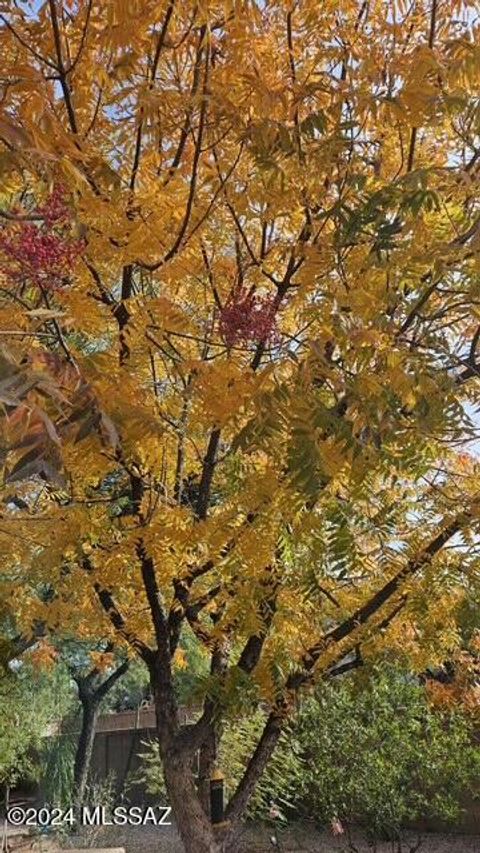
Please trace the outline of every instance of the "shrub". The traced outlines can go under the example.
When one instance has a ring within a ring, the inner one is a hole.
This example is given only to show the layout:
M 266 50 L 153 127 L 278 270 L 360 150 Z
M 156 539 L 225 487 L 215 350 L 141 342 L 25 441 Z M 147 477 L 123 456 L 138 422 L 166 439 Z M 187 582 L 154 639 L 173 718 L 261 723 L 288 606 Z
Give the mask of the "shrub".
M 43 788 L 46 802 L 51 805 L 62 808 L 67 808 L 72 804 L 73 780 L 73 771 L 76 742 L 76 735 L 65 733 L 46 739 L 42 753 L 43 771 L 42 776 L 44 780 Z
M 393 668 L 378 669 L 364 684 L 355 679 L 345 679 L 342 683 L 328 684 L 318 688 L 314 697 L 305 702 L 296 729 L 308 763 L 304 781 L 304 807 L 320 822 L 329 822 L 336 817 L 347 824 L 356 823 L 364 827 L 370 836 L 398 837 L 402 826 L 420 818 L 436 818 L 451 822 L 459 817 L 461 795 L 480 779 L 480 750 L 472 743 L 472 733 L 467 721 L 457 713 L 442 713 L 429 707 L 425 690 L 404 673 Z

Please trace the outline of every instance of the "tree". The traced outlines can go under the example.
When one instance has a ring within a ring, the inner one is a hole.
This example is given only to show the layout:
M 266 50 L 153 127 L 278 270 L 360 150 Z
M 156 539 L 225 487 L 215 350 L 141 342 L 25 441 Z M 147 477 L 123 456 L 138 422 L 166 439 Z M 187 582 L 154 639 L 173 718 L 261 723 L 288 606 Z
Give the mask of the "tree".
M 75 684 L 81 710 L 81 722 L 80 733 L 75 747 L 71 788 L 77 804 L 82 804 L 89 775 L 95 735 L 97 717 L 102 705 L 119 681 L 129 669 L 130 661 L 126 658 L 116 659 L 112 642 L 85 644 L 71 637 L 49 637 L 49 643 L 45 642 L 45 624 L 36 623 L 28 636 L 15 634 L 15 621 L 7 609 L 0 615 L 2 636 L 0 647 L 0 676 L 5 678 L 3 693 L 7 694 L 13 689 L 11 700 L 6 704 L 5 719 L 20 720 L 25 729 L 24 739 L 27 746 L 25 756 L 27 763 L 31 757 L 28 753 L 28 745 L 35 740 L 35 732 L 45 724 L 43 716 L 32 728 L 29 712 L 24 720 L 25 702 L 11 718 L 12 703 L 16 694 L 15 683 L 11 676 L 11 667 L 26 667 L 29 674 L 29 657 L 51 666 L 55 663 L 59 675 L 46 689 L 56 691 L 63 680 Z M 59 700 L 56 707 L 55 724 L 60 724 L 68 706 Z M 60 749 L 62 762 L 69 751 Z M 21 775 L 21 765 L 15 771 L 17 776 Z M 55 749 L 49 751 L 50 759 L 54 757 Z M 42 599 L 46 601 L 44 589 Z M 28 673 L 23 680 L 28 681 Z
M 477 401 L 478 287 L 478 28 L 470 7 L 459 2 L 373 3 L 259 2 L 194 2 L 49 0 L 38 8 L 13 7 L 0 14 L 1 76 L 7 81 L 1 107 L 2 168 L 4 180 L 1 329 L 14 374 L 34 372 L 35 383 L 11 396 L 12 368 L 3 372 L 5 496 L 2 526 L 2 589 L 24 634 L 40 618 L 50 632 L 66 630 L 91 642 L 103 637 L 140 656 L 149 669 L 168 796 L 187 852 L 233 850 L 239 821 L 303 688 L 359 665 L 386 647 L 401 646 L 419 672 L 443 662 L 457 645 L 456 612 L 477 587 L 478 467 L 467 446 L 477 433 L 471 411 Z M 269 708 L 266 724 L 226 810 L 226 826 L 213 829 L 204 785 L 198 795 L 191 767 L 198 748 L 203 778 L 210 775 L 224 722 L 260 701 Z M 181 726 L 172 670 L 185 659 L 179 637 L 186 622 L 209 658 L 210 675 L 202 680 L 204 711 L 192 725 Z
M 73 770 L 73 797 L 77 806 L 83 806 L 88 783 L 98 716 L 102 705 L 111 691 L 129 669 L 129 658 L 115 659 L 112 643 L 98 643 L 89 648 L 77 641 L 64 639 L 59 645 L 63 659 L 76 686 L 81 709 L 81 724 L 79 736 L 76 745 Z

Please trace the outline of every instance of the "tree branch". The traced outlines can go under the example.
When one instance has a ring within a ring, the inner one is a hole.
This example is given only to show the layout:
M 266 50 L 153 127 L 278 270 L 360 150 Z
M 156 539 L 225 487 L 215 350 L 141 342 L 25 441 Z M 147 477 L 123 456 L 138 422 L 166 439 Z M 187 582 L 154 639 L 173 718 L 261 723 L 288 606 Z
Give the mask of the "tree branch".
M 75 114 L 73 107 L 71 92 L 67 76 L 67 71 L 64 65 L 60 31 L 56 6 L 56 0 L 48 0 L 57 60 L 57 67 L 59 79 L 63 94 L 69 122 L 73 134 L 77 135 L 78 129 Z
M 100 603 L 115 630 L 145 662 L 150 667 L 154 657 L 154 651 L 128 629 L 124 619 L 117 607 L 110 591 L 104 588 L 96 581 L 93 586 Z
M 238 660 L 237 665 L 241 670 L 248 674 L 252 672 L 259 662 L 262 651 L 270 630 L 276 610 L 277 598 L 277 594 L 279 586 L 279 582 L 274 580 L 273 585 L 270 578 L 264 583 L 272 585 L 269 592 L 261 601 L 259 607 L 259 615 L 262 623 L 260 629 L 256 634 L 249 637 L 242 651 Z M 272 566 L 266 570 L 272 572 Z
M 186 111 L 185 120 L 181 130 L 179 143 L 171 164 L 168 170 L 168 174 L 165 181 L 164 186 L 167 186 L 169 182 L 179 165 L 181 161 L 184 149 L 188 136 L 190 130 L 193 111 L 193 101 L 199 88 L 202 58 L 203 54 L 204 41 L 206 30 L 204 25 L 200 31 L 199 39 L 195 61 L 193 72 L 193 77 L 190 98 L 192 102 L 190 106 Z
M 205 520 L 207 516 L 210 499 L 216 456 L 220 440 L 221 432 L 219 428 L 214 428 L 211 433 L 203 463 L 202 472 L 196 508 L 196 515 L 199 520 Z
M 225 820 L 229 821 L 231 825 L 229 832 L 233 833 L 236 825 L 243 815 L 252 793 L 270 758 L 281 735 L 283 722 L 278 713 L 272 712 L 268 718 L 259 741 L 249 761 L 244 774 L 228 804 L 225 813 Z
M 154 84 L 161 54 L 174 8 L 175 0 L 171 0 L 165 14 L 165 17 L 160 31 L 156 49 L 152 65 L 151 75 L 150 90 L 152 89 Z M 133 192 L 135 188 L 136 178 L 140 162 L 142 147 L 142 141 L 144 121 L 142 109 L 140 115 L 140 119 L 137 130 L 136 137 L 134 155 L 129 185 L 130 190 Z
M 287 690 L 296 690 L 306 679 L 323 653 L 333 644 L 339 643 L 361 626 L 367 623 L 395 594 L 399 589 L 402 582 L 418 573 L 444 546 L 462 527 L 471 517 L 471 511 L 465 511 L 452 520 L 416 557 L 408 561 L 404 567 L 378 590 L 365 604 L 360 607 L 348 618 L 325 634 L 321 641 L 310 648 L 302 659 L 302 671 L 291 674 L 287 680 L 286 686 Z
M 114 685 L 128 670 L 130 663 L 127 659 L 121 665 L 117 667 L 99 687 L 95 691 L 100 701 L 104 698 Z
M 143 581 L 152 617 L 157 645 L 159 650 L 165 648 L 169 653 L 169 640 L 166 628 L 166 620 L 161 601 L 161 595 L 157 584 L 153 560 L 146 552 L 142 539 L 140 539 L 136 547 L 136 551 L 140 562 Z

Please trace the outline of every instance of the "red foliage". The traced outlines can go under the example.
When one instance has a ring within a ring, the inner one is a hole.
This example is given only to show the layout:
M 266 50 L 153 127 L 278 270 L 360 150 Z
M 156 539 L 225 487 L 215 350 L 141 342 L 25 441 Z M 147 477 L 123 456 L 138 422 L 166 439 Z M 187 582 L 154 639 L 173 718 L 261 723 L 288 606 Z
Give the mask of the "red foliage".
M 39 225 L 28 222 L 17 222 L 0 232 L 0 250 L 8 261 L 1 269 L 12 285 L 36 284 L 48 290 L 57 289 L 69 282 L 69 274 L 78 256 L 84 248 L 84 242 L 71 237 L 69 226 L 70 214 L 65 198 L 64 189 L 56 186 L 44 206 L 37 208 L 35 212 L 44 218 Z
M 227 346 L 233 346 L 238 343 L 266 342 L 274 338 L 276 330 L 275 316 L 278 305 L 278 297 L 272 298 L 259 296 L 252 289 L 248 290 L 244 287 L 237 287 L 232 292 L 228 300 L 221 311 L 219 323 L 219 330 Z

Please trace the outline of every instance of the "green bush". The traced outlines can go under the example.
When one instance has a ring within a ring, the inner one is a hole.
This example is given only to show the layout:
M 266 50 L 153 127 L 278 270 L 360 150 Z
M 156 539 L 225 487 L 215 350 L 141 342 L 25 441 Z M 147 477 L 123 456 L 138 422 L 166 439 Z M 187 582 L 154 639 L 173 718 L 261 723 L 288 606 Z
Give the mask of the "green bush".
M 297 732 L 308 766 L 304 781 L 303 802 L 307 812 L 321 822 L 328 822 L 335 817 L 348 824 L 361 824 L 372 837 L 397 837 L 403 825 L 420 818 L 436 818 L 451 822 L 459 817 L 461 794 L 476 787 L 480 778 L 480 750 L 473 744 L 469 725 L 459 714 L 436 712 L 429 707 L 424 689 L 403 673 L 388 667 L 374 673 L 365 684 L 349 678 L 340 683 L 326 684 L 317 689 L 316 696 L 305 702 L 298 721 Z
M 22 781 L 38 780 L 42 772 L 42 762 L 41 757 L 47 727 L 57 721 L 63 710 L 64 706 L 57 696 L 57 687 L 60 682 L 60 677 L 35 671 L 29 663 L 23 662 L 14 667 L 0 669 L 0 786 L 5 785 L 12 787 Z
M 30 781 L 38 778 L 40 770 L 38 763 L 35 759 L 34 750 L 39 746 L 41 735 L 41 729 L 37 722 L 36 709 L 32 704 L 23 682 L 15 675 L 10 673 L 0 674 L 0 788 L 4 786 L 13 787 L 21 780 Z

